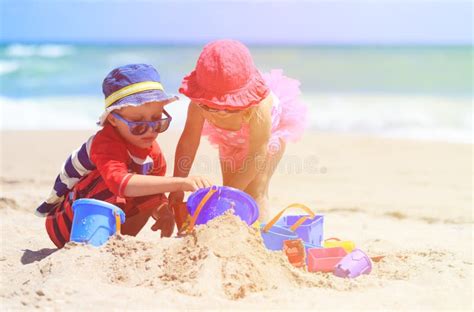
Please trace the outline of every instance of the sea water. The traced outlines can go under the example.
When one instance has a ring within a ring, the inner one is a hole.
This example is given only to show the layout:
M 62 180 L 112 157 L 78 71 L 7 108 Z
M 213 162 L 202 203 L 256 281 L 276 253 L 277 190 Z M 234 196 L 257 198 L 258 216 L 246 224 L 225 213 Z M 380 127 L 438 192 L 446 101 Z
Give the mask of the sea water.
M 277 68 L 283 69 L 286 75 L 300 80 L 303 98 L 309 107 L 309 131 L 368 134 L 382 136 L 472 143 L 472 50 L 469 46 L 449 47 L 410 46 L 394 47 L 352 46 L 249 46 L 256 64 L 262 72 Z M 113 67 L 131 63 L 150 63 L 160 71 L 166 91 L 176 94 L 182 78 L 193 69 L 202 46 L 100 45 L 0 44 L 0 130 L 39 129 L 93 129 L 103 108 L 102 80 Z M 167 107 L 173 118 L 172 129 L 181 129 L 184 124 L 188 100 L 182 95 L 181 100 Z

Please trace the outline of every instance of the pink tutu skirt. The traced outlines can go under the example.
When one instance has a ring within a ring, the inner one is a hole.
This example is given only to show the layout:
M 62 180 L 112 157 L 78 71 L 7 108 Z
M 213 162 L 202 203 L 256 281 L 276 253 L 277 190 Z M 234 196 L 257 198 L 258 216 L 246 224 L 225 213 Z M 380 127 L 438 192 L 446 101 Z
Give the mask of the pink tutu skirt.
M 268 144 L 268 149 L 271 154 L 278 152 L 281 146 L 280 142 L 294 142 L 300 139 L 303 134 L 307 124 L 307 106 L 299 98 L 301 92 L 299 88 L 300 81 L 284 76 L 282 70 L 273 70 L 269 73 L 264 73 L 263 75 L 265 82 L 272 92 L 273 100 L 271 137 Z M 210 143 L 218 147 L 221 160 L 232 162 L 236 166 L 232 168 L 240 168 L 248 154 L 249 144 L 249 124 L 244 123 L 241 129 L 236 131 L 231 131 L 219 128 L 206 121 L 203 128 L 202 135 L 208 136 Z

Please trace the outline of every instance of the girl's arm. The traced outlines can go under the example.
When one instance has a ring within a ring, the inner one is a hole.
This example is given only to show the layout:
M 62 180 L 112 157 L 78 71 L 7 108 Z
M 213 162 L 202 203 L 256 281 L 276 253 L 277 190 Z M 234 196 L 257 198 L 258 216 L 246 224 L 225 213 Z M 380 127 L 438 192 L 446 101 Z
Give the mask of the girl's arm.
M 238 170 L 237 174 L 233 175 L 232 179 L 226 183 L 226 185 L 243 190 L 247 187 L 257 174 L 263 170 L 267 159 L 268 144 L 271 134 L 272 121 L 271 117 L 272 101 L 270 96 L 267 100 L 256 107 L 251 116 L 249 122 L 250 130 L 249 141 L 250 139 L 249 153 L 244 162 L 243 167 Z
M 196 103 L 191 102 L 188 107 L 187 118 L 185 126 L 178 143 L 175 154 L 174 173 L 174 177 L 187 177 L 194 161 L 195 156 L 200 143 L 202 129 L 204 124 L 204 118 L 201 113 L 200 109 Z M 184 193 L 179 191 L 170 193 L 169 198 L 170 205 L 174 206 L 182 202 L 184 197 Z
M 198 148 L 200 144 L 201 134 L 204 122 L 204 118 L 201 114 L 200 109 L 196 103 L 191 102 L 188 107 L 187 119 L 185 126 L 178 143 L 175 154 L 174 171 L 174 177 L 187 177 L 192 166 Z

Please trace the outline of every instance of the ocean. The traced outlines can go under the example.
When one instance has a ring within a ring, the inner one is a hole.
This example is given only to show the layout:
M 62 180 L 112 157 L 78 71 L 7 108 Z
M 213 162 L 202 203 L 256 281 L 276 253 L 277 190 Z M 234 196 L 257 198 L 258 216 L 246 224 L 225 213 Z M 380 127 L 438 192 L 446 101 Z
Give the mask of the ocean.
M 454 142 L 473 143 L 472 126 L 473 112 L 472 101 L 473 91 L 472 68 L 473 52 L 471 47 L 406 46 L 402 47 L 348 46 L 299 47 L 295 46 L 249 46 L 257 66 L 263 72 L 276 68 L 282 68 L 286 75 L 300 80 L 303 98 L 309 106 L 309 130 L 339 133 L 367 134 L 385 137 L 407 138 Z M 70 129 L 93 129 L 103 107 L 101 84 L 104 77 L 114 67 L 130 63 L 150 63 L 160 71 L 167 92 L 176 93 L 182 78 L 193 69 L 202 46 L 110 45 L 5 44 L 0 46 L 0 130 Z M 183 128 L 188 100 L 182 96 L 180 101 L 169 106 L 168 110 L 173 116 L 172 129 Z

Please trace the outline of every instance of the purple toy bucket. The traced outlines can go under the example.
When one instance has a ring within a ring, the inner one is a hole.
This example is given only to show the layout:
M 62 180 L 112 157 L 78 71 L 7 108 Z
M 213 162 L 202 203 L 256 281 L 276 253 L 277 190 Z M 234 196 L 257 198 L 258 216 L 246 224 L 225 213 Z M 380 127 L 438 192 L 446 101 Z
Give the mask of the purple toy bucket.
M 370 259 L 364 252 L 359 249 L 355 249 L 342 259 L 336 266 L 334 270 L 334 275 L 344 278 L 354 278 L 362 274 L 369 274 L 372 269 L 372 263 Z
M 261 228 L 261 234 L 265 247 L 270 250 L 282 250 L 284 246 L 284 240 L 294 240 L 298 239 L 297 235 L 293 232 L 286 228 L 281 227 L 275 225 L 265 231 L 264 229 L 266 225 L 262 223 Z
M 189 213 L 195 220 L 193 225 L 204 224 L 218 216 L 224 214 L 227 210 L 232 209 L 235 215 L 239 216 L 243 221 L 250 225 L 256 221 L 259 215 L 258 206 L 251 196 L 244 192 L 231 187 L 221 186 L 212 186 L 214 187 L 201 189 L 191 194 L 187 201 L 187 208 Z M 198 216 L 194 216 L 196 212 Z
M 285 228 L 289 228 L 297 222 L 303 217 L 307 216 L 308 217 L 295 231 L 299 238 L 300 238 L 306 243 L 316 246 L 320 247 L 322 246 L 323 230 L 323 225 L 324 217 L 321 215 L 315 215 L 313 218 L 309 215 L 288 215 L 279 220 L 276 224 Z
M 323 216 L 314 214 L 310 208 L 302 204 L 295 203 L 288 206 L 282 210 L 262 228 L 262 237 L 274 227 L 285 229 L 291 233 L 294 233 L 297 237 L 301 238 L 306 246 L 317 247 L 321 247 L 321 243 L 323 234 Z M 307 213 L 304 215 L 294 215 L 282 216 L 289 208 L 299 208 Z

